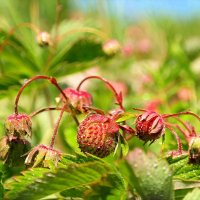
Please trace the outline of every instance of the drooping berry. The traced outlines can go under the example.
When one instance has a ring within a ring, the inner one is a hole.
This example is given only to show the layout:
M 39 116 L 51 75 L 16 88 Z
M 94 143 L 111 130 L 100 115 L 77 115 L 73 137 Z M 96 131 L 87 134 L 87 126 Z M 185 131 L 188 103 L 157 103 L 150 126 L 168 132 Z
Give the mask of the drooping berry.
M 26 114 L 13 114 L 9 116 L 8 117 L 5 122 L 5 127 L 6 133 L 11 139 L 14 136 L 20 138 L 26 135 L 28 135 L 30 138 L 32 134 L 32 123 L 30 117 Z
M 45 145 L 40 144 L 31 150 L 26 158 L 25 163 L 27 165 L 34 167 L 41 166 L 49 168 L 53 165 L 52 164 L 56 167 L 57 167 L 58 163 L 61 159 L 61 153 L 59 151 L 55 150 L 52 148 Z
M 43 32 L 39 32 L 37 35 L 36 39 L 39 46 L 43 47 L 48 46 L 51 44 L 51 38 L 49 33 L 44 31 Z
M 102 158 L 107 156 L 114 151 L 115 148 L 117 143 L 117 139 L 119 128 L 118 124 L 113 120 L 110 118 L 104 115 L 98 114 L 91 114 L 84 120 L 80 123 L 78 131 L 77 139 L 80 149 L 85 153 L 89 153 Z
M 0 159 L 4 161 L 7 165 L 12 166 L 17 166 L 24 165 L 24 162 L 25 158 L 23 155 L 29 151 L 31 147 L 30 143 L 27 140 L 15 137 L 11 137 L 13 138 L 11 140 L 8 136 L 4 136 L 0 141 Z
M 162 116 L 157 113 L 153 111 L 146 111 L 146 112 L 138 116 L 136 122 L 136 133 L 138 137 L 142 140 L 146 142 L 151 141 L 153 141 L 161 137 L 161 136 L 164 132 L 165 127 L 164 125 L 164 121 L 162 117 Z
M 113 55 L 119 52 L 121 48 L 120 43 L 119 44 L 118 40 L 112 39 L 110 40 L 109 40 L 104 43 L 102 48 L 104 53 L 109 56 Z
M 63 91 L 68 98 L 73 107 L 79 112 L 83 112 L 85 111 L 84 106 L 89 107 L 92 105 L 92 97 L 88 92 L 84 91 L 78 91 L 71 88 L 67 88 L 63 90 Z M 66 103 L 66 101 L 64 97 L 62 96 L 64 95 L 60 95 L 62 101 Z
M 198 164 L 200 164 L 200 137 L 192 137 L 189 144 L 189 163 Z

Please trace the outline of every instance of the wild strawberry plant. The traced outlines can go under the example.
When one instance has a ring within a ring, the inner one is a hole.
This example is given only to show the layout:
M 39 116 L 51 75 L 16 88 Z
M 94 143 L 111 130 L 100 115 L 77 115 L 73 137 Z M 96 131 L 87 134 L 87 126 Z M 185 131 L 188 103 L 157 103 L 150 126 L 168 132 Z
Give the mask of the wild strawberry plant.
M 66 1 L 60 2 L 48 1 L 45 5 L 46 11 L 37 16 L 37 12 L 42 3 L 38 1 L 31 1 L 21 5 L 23 12 L 18 13 L 12 6 L 17 6 L 16 1 L 2 1 L 0 7 L 1 11 L 0 38 L 0 98 L 8 97 L 10 103 L 1 102 L 1 109 L 0 170 L 0 199 L 7 199 L 144 199 L 199 199 L 200 193 L 199 187 L 200 173 L 200 140 L 198 134 L 198 125 L 200 118 L 197 113 L 198 101 L 194 101 L 193 92 L 190 82 L 198 83 L 198 79 L 191 69 L 190 62 L 195 58 L 194 49 L 190 49 L 186 43 L 184 48 L 173 32 L 177 30 L 166 24 L 158 31 L 165 30 L 166 38 L 160 38 L 160 45 L 156 34 L 149 34 L 147 30 L 142 27 L 128 27 L 123 40 L 116 37 L 115 32 L 120 33 L 120 22 L 112 35 L 109 29 L 104 29 L 94 20 L 83 20 L 77 21 L 63 13 L 62 9 L 68 10 Z M 69 74 L 82 71 L 95 65 L 104 66 L 101 70 L 66 83 L 64 79 Z M 126 82 L 129 88 L 122 82 L 116 82 L 115 76 Z M 143 105 L 143 99 L 151 100 Z M 110 80 L 99 75 L 104 73 Z M 168 43 L 167 51 L 163 44 Z M 188 31 L 182 31 L 179 36 L 184 34 Z M 45 22 L 37 23 L 42 18 Z M 26 8 L 30 5 L 30 13 Z M 109 23 L 101 19 L 105 25 Z M 168 33 L 172 38 L 168 41 Z M 155 54 L 157 60 L 145 60 L 155 58 Z M 84 87 L 88 84 L 94 87 Z M 149 36 L 156 35 L 154 39 Z M 197 83 L 195 90 L 199 87 Z M 149 88 L 151 92 L 146 92 Z M 154 67 L 158 64 L 159 68 Z
M 199 116 L 189 111 L 171 114 L 159 114 L 154 111 L 134 108 L 132 112 L 127 112 L 123 104 L 123 98 L 121 93 L 118 93 L 111 83 L 103 77 L 95 76 L 90 76 L 85 78 L 78 84 L 77 89 L 68 88 L 62 89 L 55 78 L 38 74 L 25 82 L 18 91 L 15 101 L 14 110 L 14 114 L 9 115 L 5 121 L 5 135 L 0 141 L 1 146 L 0 151 L 0 157 L 3 162 L 2 165 L 2 195 L 6 199 L 25 199 L 23 198 L 36 199 L 45 197 L 52 195 L 57 198 L 71 197 L 90 198 L 117 198 L 121 199 L 132 198 L 155 199 L 155 198 L 164 199 L 174 199 L 174 185 L 172 184 L 173 176 L 178 178 L 186 176 L 185 180 L 196 180 L 197 178 L 194 172 L 188 177 L 186 174 L 191 168 L 199 170 L 199 140 L 193 127 L 189 125 L 180 118 L 183 115 L 188 115 L 200 121 Z M 57 88 L 60 93 L 59 98 L 60 101 L 57 107 L 48 107 L 29 113 L 19 113 L 18 108 L 22 93 L 30 84 L 39 79 L 44 79 Z M 143 144 L 156 142 L 161 137 L 165 137 L 165 128 L 168 128 L 174 135 L 178 145 L 178 149 L 165 156 L 168 160 L 169 164 L 163 159 L 159 160 L 156 156 L 151 153 L 146 154 L 137 148 L 135 151 L 128 152 L 128 140 L 137 137 L 145 143 Z M 60 112 L 59 116 L 52 132 L 52 136 L 49 144 L 38 144 L 31 149 L 31 138 L 34 133 L 32 130 L 32 118 L 44 112 L 48 112 L 53 110 Z M 117 108 L 109 112 L 96 107 L 92 99 L 92 95 L 87 91 L 82 91 L 80 88 L 85 81 L 92 79 L 100 79 L 113 92 L 116 102 Z M 59 133 L 59 125 L 65 113 L 73 119 L 76 126 L 77 134 L 76 139 L 80 149 L 79 152 L 74 152 L 75 156 L 62 152 L 54 148 L 55 139 Z M 14 178 L 8 178 L 5 174 L 7 169 L 19 168 L 24 170 L 21 175 Z M 176 131 L 183 135 L 188 142 L 188 152 L 183 152 L 181 141 Z M 109 156 L 115 156 L 111 163 L 101 159 Z M 169 122 L 169 118 L 176 118 L 176 123 Z M 137 119 L 130 125 L 126 124 L 133 118 Z M 106 193 L 102 194 L 102 190 L 106 190 Z M 190 187 L 194 187 L 193 182 Z M 135 114 L 135 111 L 140 112 Z

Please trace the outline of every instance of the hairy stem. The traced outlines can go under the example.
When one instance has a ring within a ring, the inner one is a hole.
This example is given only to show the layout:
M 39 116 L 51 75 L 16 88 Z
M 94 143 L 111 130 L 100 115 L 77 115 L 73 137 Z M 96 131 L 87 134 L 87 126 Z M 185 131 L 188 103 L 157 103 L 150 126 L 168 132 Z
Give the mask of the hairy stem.
M 60 114 L 54 128 L 53 135 L 51 139 L 50 148 L 53 148 L 54 142 L 55 144 L 55 139 L 57 134 L 59 125 L 62 118 L 63 114 L 65 110 L 66 105 L 65 104 L 61 110 Z
M 46 107 L 48 108 L 43 108 L 34 112 L 29 115 L 31 118 L 43 112 L 48 111 L 58 110 L 62 110 L 62 108 L 56 107 Z
M 138 108 L 133 108 L 131 109 L 143 112 L 147 112 L 147 110 Z
M 178 148 L 178 152 L 181 153 L 182 153 L 182 144 L 180 139 L 178 135 L 173 129 L 170 125 L 166 124 L 166 128 L 168 128 L 172 133 L 175 137 L 177 142 Z
M 181 112 L 173 114 L 163 114 L 162 117 L 165 118 L 173 117 L 183 115 L 191 115 L 198 119 L 200 122 L 200 117 L 194 113 L 193 113 L 189 111 L 184 111 L 186 112 Z
M 187 123 L 183 121 L 179 118 L 177 117 L 173 117 L 178 121 L 185 127 L 189 134 L 188 136 L 187 134 L 187 137 L 192 136 L 196 136 L 196 134 L 193 127 L 188 123 Z
M 125 110 L 122 104 L 122 100 L 121 93 L 118 94 L 116 90 L 109 81 L 99 76 L 89 76 L 85 78 L 79 83 L 79 84 L 77 88 L 77 91 L 79 91 L 81 86 L 86 80 L 91 79 L 98 79 L 104 82 L 111 90 L 114 94 L 115 96 L 115 100 L 116 98 L 117 103 L 123 111 Z
M 65 99 L 66 100 L 66 104 L 68 105 L 71 112 L 73 118 L 77 125 L 79 125 L 78 118 L 77 120 L 76 115 L 73 107 L 69 101 L 68 97 L 65 94 L 61 88 L 58 84 L 56 79 L 53 77 L 51 77 L 43 75 L 38 75 L 36 76 L 35 76 L 25 82 L 19 90 L 15 100 L 15 104 L 14 111 L 17 116 L 18 112 L 18 105 L 19 99 L 21 95 L 21 94 L 26 86 L 27 86 L 32 82 L 39 79 L 44 79 L 49 80 L 51 84 L 52 84 L 58 89 Z

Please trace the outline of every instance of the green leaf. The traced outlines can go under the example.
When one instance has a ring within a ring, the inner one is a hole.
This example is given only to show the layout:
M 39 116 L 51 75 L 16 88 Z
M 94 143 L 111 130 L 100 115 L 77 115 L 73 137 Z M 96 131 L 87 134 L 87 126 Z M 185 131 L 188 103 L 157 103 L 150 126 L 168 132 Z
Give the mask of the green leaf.
M 187 155 L 183 155 L 176 158 L 172 158 L 170 157 L 169 156 L 168 161 L 170 164 L 170 168 L 172 169 L 173 173 L 173 175 L 174 179 L 178 179 L 188 181 L 199 181 L 200 177 L 200 165 L 194 164 L 189 164 L 188 161 L 188 157 Z
M 88 153 L 87 156 L 85 154 L 77 153 L 76 152 L 76 156 L 68 154 L 65 154 L 63 157 L 61 162 L 64 164 L 75 163 L 79 164 L 84 163 L 95 161 L 98 161 L 103 163 L 105 162 L 101 159 L 95 156 Z
M 52 61 L 49 68 L 50 73 L 57 76 L 61 76 L 64 74 L 68 74 L 83 70 L 87 68 L 91 67 L 100 62 L 103 59 L 107 56 L 103 53 L 101 43 L 98 42 L 93 39 L 85 38 L 83 38 L 78 40 L 70 46 L 69 45 L 63 49 L 57 52 L 57 54 Z
M 121 134 L 120 136 L 121 146 L 122 152 L 122 156 L 126 156 L 129 151 L 129 147 L 128 143 Z
M 62 195 L 64 197 L 71 197 L 69 198 L 76 197 L 81 197 L 79 198 L 83 197 L 85 192 L 87 191 L 88 192 L 86 193 L 91 192 L 91 187 L 89 186 L 84 186 L 76 188 L 71 188 L 60 193 L 60 195 Z
M 77 41 L 69 50 L 65 55 L 64 58 L 65 61 L 66 59 L 69 63 L 80 62 L 87 62 L 97 58 L 97 57 L 101 57 L 104 56 L 105 58 L 105 55 L 102 50 L 102 44 L 98 42 L 96 42 L 93 38 L 93 40 L 88 38 L 84 38 Z
M 114 154 L 112 155 L 116 156 L 117 154 L 117 157 L 122 157 L 126 156 L 129 150 L 129 146 L 127 142 L 121 134 L 118 134 L 118 142 L 115 148 Z
M 200 198 L 200 189 L 198 188 L 194 188 L 196 189 L 192 190 L 192 192 L 190 192 L 185 196 L 183 200 L 199 200 Z
M 127 185 L 126 185 L 124 180 L 120 174 L 118 173 L 110 173 L 104 179 L 104 181 L 100 182 L 98 183 L 100 184 L 91 185 L 91 188 L 92 190 L 89 196 L 89 199 L 93 200 L 94 199 L 101 199 L 118 200 L 127 199 Z
M 76 188 L 72 188 L 64 191 L 60 193 L 62 196 L 67 197 L 77 197 L 81 198 L 81 197 L 88 200 L 99 199 L 99 200 L 102 199 L 116 200 L 118 199 L 123 200 L 121 199 L 126 199 L 127 193 L 126 185 L 123 178 L 122 178 L 120 174 L 115 173 L 111 173 L 104 177 L 103 181 L 98 182 L 89 186 L 85 186 Z
M 107 164 L 97 161 L 93 161 L 95 162 L 90 162 L 78 164 L 74 163 L 70 164 L 64 168 L 59 168 L 54 171 L 56 172 L 47 171 L 41 174 L 40 172 L 38 175 L 38 169 L 33 169 L 30 173 L 30 171 L 24 172 L 24 176 L 20 176 L 16 178 L 17 182 L 14 180 L 5 185 L 8 191 L 5 196 L 8 199 L 27 199 L 32 200 L 46 197 L 53 194 L 59 193 L 68 189 L 73 188 L 77 188 L 86 185 L 98 184 L 100 182 L 105 178 L 109 176 L 114 172 L 113 167 Z M 122 186 L 124 191 L 125 187 Z M 122 183 L 117 183 L 120 184 Z
M 166 161 L 161 159 L 156 158 L 155 154 L 150 153 L 146 154 L 141 150 L 140 149 L 136 149 L 128 154 L 127 161 L 132 169 L 132 176 L 131 178 L 134 185 L 137 191 L 142 198 L 143 199 L 154 200 L 158 199 L 167 200 L 173 199 L 173 195 L 172 174 Z
M 198 181 L 188 181 L 174 180 L 173 182 L 175 193 L 175 199 L 178 200 L 182 200 L 189 191 L 191 191 L 195 188 L 199 188 L 200 186 L 200 182 Z
M 116 122 L 122 122 L 130 119 L 135 117 L 136 115 L 131 113 L 125 112 L 127 113 L 123 113 L 121 117 L 120 115 L 120 118 L 117 119 Z

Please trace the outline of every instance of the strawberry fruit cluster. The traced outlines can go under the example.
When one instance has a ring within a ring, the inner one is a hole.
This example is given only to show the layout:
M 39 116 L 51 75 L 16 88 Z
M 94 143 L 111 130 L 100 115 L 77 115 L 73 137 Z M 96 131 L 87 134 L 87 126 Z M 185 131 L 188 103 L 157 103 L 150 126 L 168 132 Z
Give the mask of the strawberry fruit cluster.
M 92 154 L 98 157 L 103 158 L 112 154 L 121 143 L 122 139 L 124 141 L 129 140 L 133 137 L 137 137 L 145 143 L 149 142 L 152 143 L 161 137 L 164 137 L 166 129 L 169 129 L 177 141 L 178 149 L 171 155 L 178 155 L 182 154 L 182 146 L 181 141 L 176 131 L 178 130 L 185 138 L 189 145 L 190 163 L 200 163 L 200 139 L 196 134 L 193 127 L 180 119 L 180 115 L 190 115 L 196 118 L 200 121 L 200 118 L 195 114 L 191 112 L 183 112 L 172 114 L 160 114 L 152 110 L 148 110 L 133 108 L 140 114 L 127 114 L 123 104 L 123 100 L 122 93 L 117 91 L 111 83 L 103 77 L 97 76 L 90 76 L 83 79 L 77 87 L 76 89 L 70 88 L 66 88 L 62 89 L 55 78 L 41 75 L 33 77 L 23 84 L 19 90 L 15 100 L 14 113 L 7 117 L 5 124 L 5 135 L 0 141 L 0 157 L 7 165 L 15 165 L 19 163 L 16 160 L 24 161 L 25 165 L 34 167 L 39 166 L 48 167 L 52 166 L 52 163 L 57 166 L 62 157 L 62 153 L 54 148 L 55 139 L 59 130 L 59 125 L 64 113 L 67 113 L 72 116 L 77 126 L 77 142 L 82 152 L 86 154 Z M 22 91 L 32 82 L 39 79 L 43 79 L 47 80 L 59 90 L 60 94 L 58 100 L 59 103 L 57 107 L 48 107 L 32 113 L 30 114 L 23 113 L 23 114 L 18 113 L 18 104 Z M 30 149 L 31 146 L 29 140 L 32 135 L 32 117 L 33 117 L 44 111 L 48 111 L 51 110 L 56 110 L 60 112 L 57 122 L 54 128 L 51 141 L 49 145 L 40 144 L 31 150 Z M 89 92 L 80 90 L 83 83 L 90 79 L 97 79 L 103 82 L 113 93 L 118 107 L 113 110 L 107 112 L 94 106 L 92 100 L 92 96 Z M 127 120 L 135 117 L 136 118 L 134 123 L 131 125 L 127 125 Z M 170 123 L 168 118 L 173 118 L 177 120 L 177 123 Z M 79 114 L 86 117 L 80 122 Z M 182 124 L 184 128 L 181 127 Z

